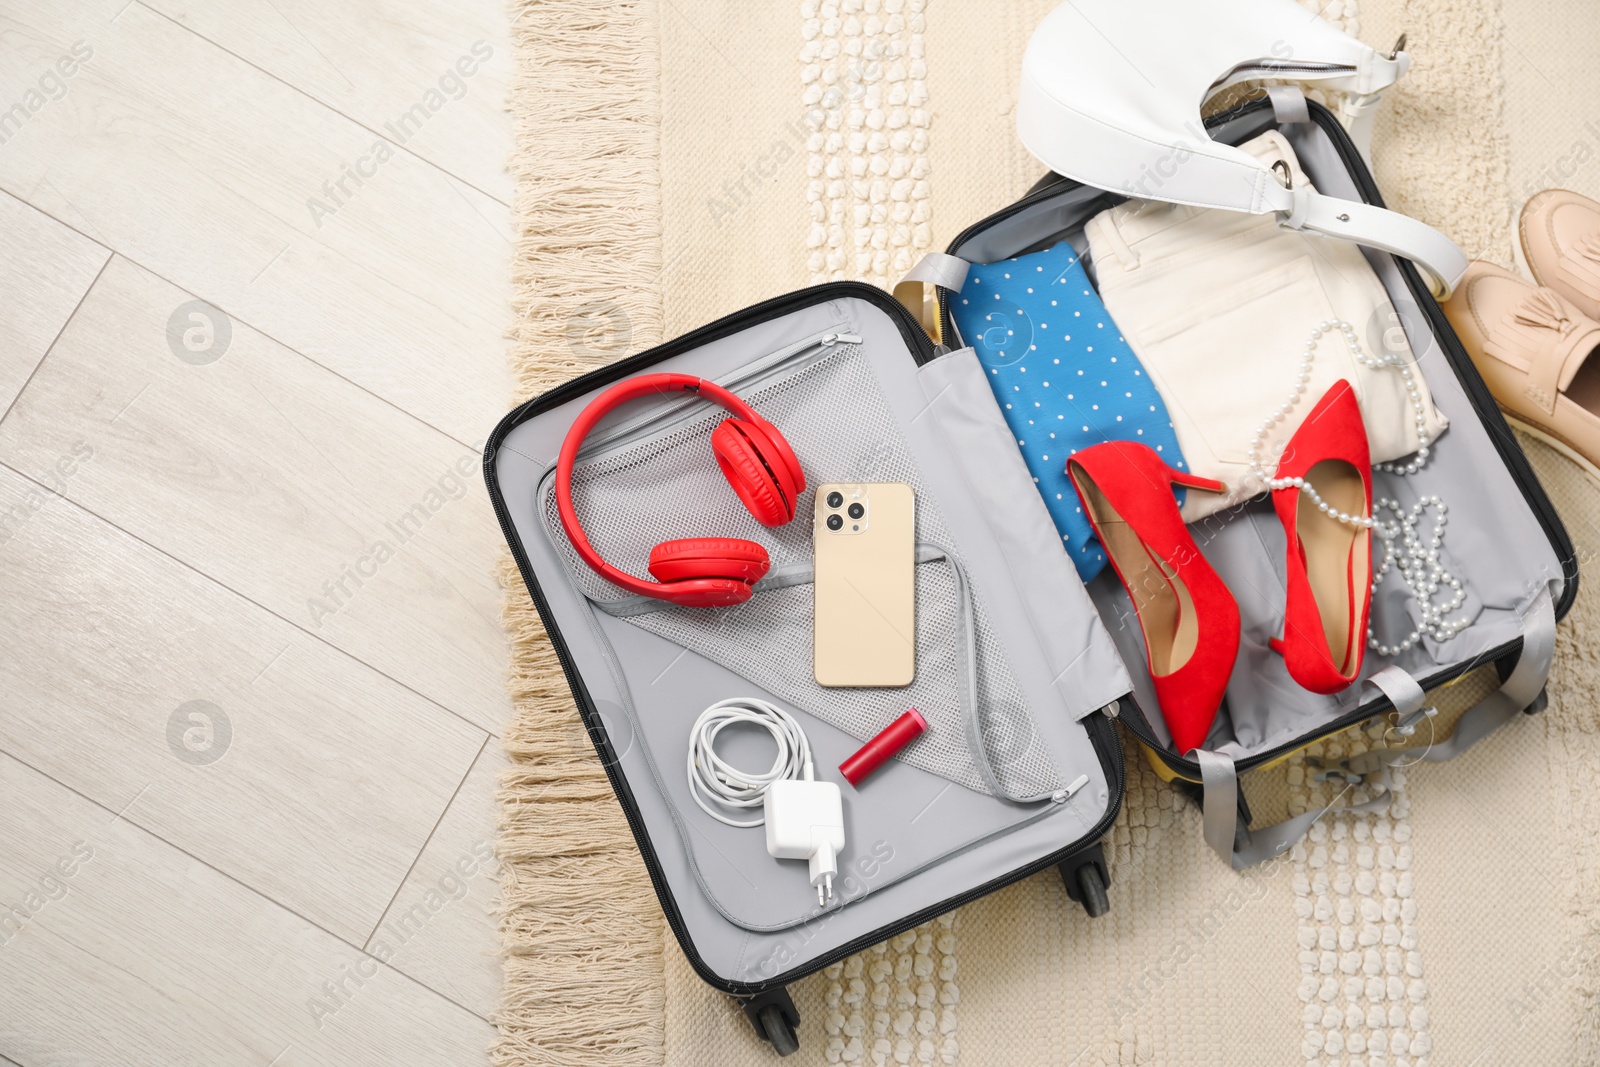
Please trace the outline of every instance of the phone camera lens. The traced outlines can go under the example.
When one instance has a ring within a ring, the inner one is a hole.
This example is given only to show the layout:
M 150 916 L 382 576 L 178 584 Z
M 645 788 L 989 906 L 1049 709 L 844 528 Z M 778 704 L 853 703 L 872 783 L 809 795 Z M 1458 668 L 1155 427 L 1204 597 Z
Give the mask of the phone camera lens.
M 853 519 L 860 519 L 864 514 L 865 508 L 859 501 L 851 504 L 847 510 L 849 517 Z
M 843 520 L 841 516 L 834 514 L 828 517 L 826 523 L 830 530 L 836 531 L 842 528 Z
M 837 508 L 841 506 L 843 502 L 843 496 L 839 491 L 834 491 L 829 493 L 826 499 L 827 506 L 831 508 Z

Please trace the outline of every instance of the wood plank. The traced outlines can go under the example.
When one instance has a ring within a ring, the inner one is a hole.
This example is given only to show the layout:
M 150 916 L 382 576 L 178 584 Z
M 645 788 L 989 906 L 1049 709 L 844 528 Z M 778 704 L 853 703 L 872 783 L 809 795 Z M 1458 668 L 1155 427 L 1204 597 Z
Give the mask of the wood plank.
M 485 734 L 361 664 L 58 497 L 38 496 L 37 486 L 0 467 L 0 516 L 25 516 L 0 551 L 0 687 L 6 697 L 0 724 L 1 748 L 356 945 L 361 943 L 391 899 L 484 742 Z M 72 457 L 81 478 L 97 464 L 113 465 L 112 448 L 98 441 Z
M 478 759 L 388 911 L 365 945 L 366 951 L 388 956 L 391 966 L 487 1019 L 497 1007 L 503 972 L 494 909 L 498 896 L 498 866 L 494 856 L 497 778 L 510 764 L 498 742 L 491 741 Z
M 0 293 L 5 294 L 6 310 L 0 317 L 0 414 L 8 409 L 106 262 L 110 252 L 15 198 L 0 193 Z
M 477 454 L 241 324 L 192 307 L 190 295 L 117 256 L 106 270 L 0 429 L 0 460 L 49 485 L 60 463 L 81 446 L 94 454 L 60 482 L 60 492 L 113 523 L 491 732 L 498 730 L 510 711 L 504 684 L 505 638 L 498 621 L 500 594 L 491 572 L 502 539 L 481 484 Z M 169 344 L 168 325 L 176 315 L 196 331 L 215 318 L 210 351 L 194 353 Z M 174 353 L 215 361 L 197 366 Z
M 510 391 L 503 340 L 509 292 L 508 209 L 403 150 L 379 149 L 371 132 L 137 2 L 89 0 L 68 7 L 0 0 L 0 32 L 6 43 L 0 85 L 33 86 L 76 47 L 86 53 L 62 95 L 14 122 L 0 155 L 0 186 L 463 442 L 481 441 L 505 407 Z
M 0 758 L 0 896 L 10 923 L 0 930 L 0 1050 L 26 1064 L 113 1063 L 130 1067 L 179 1067 L 244 1064 L 296 1067 L 485 1064 L 493 1029 L 484 1021 L 144 831 L 9 758 Z
M 512 62 L 504 5 L 494 0 L 246 0 L 142 0 L 142 2 L 392 141 L 504 203 L 510 204 L 513 188 L 506 162 L 512 135 L 505 99 Z M 436 101 L 430 91 L 444 99 L 425 122 L 413 108 Z

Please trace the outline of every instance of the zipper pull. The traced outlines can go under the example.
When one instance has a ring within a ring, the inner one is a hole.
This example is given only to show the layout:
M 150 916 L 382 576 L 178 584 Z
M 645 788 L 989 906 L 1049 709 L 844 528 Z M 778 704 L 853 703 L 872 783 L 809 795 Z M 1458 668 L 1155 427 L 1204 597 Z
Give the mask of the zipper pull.
M 819 344 L 824 347 L 830 347 L 835 344 L 840 343 L 859 343 L 863 340 L 860 336 L 844 333 L 830 333 L 825 335 L 820 339 Z
M 1052 802 L 1059 804 L 1064 803 L 1089 783 L 1090 779 L 1087 774 L 1082 774 L 1064 789 L 1056 791 L 1051 797 Z

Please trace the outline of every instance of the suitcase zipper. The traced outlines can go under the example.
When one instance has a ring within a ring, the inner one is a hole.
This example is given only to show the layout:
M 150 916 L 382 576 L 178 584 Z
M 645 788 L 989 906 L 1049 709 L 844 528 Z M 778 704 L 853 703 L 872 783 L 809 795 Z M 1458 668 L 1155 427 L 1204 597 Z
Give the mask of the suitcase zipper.
M 573 379 L 523 403 L 502 418 L 484 445 L 483 464 L 486 486 L 496 518 L 557 655 L 564 676 L 638 847 L 668 924 L 692 968 L 705 983 L 734 996 L 750 996 L 794 982 L 856 952 L 1056 864 L 1103 838 L 1120 809 L 1125 788 L 1125 763 L 1122 742 L 1106 717 L 1096 714 L 1083 721 L 1108 782 L 1108 808 L 1098 823 L 1070 846 L 994 880 L 884 926 L 788 972 L 754 983 L 726 980 L 712 972 L 694 948 L 626 780 L 621 775 L 594 703 L 576 670 L 522 546 L 494 474 L 494 459 L 507 434 L 528 418 L 678 354 L 762 322 L 833 299 L 858 298 L 875 305 L 894 320 L 919 367 L 943 353 L 901 303 L 880 289 L 858 282 L 832 282 L 776 297 L 715 321 L 674 340 Z
M 578 460 L 592 460 L 603 457 L 639 441 L 678 428 L 692 419 L 690 412 L 704 409 L 704 403 L 696 398 L 679 396 L 663 400 L 656 408 L 624 422 L 608 431 L 593 434 L 578 453 Z M 806 362 L 808 358 L 825 356 L 838 344 L 860 343 L 861 337 L 844 331 L 847 324 L 839 323 L 827 330 L 787 346 L 741 369 L 736 375 L 715 379 L 715 383 L 736 394 L 752 391 L 781 373 L 787 372 Z

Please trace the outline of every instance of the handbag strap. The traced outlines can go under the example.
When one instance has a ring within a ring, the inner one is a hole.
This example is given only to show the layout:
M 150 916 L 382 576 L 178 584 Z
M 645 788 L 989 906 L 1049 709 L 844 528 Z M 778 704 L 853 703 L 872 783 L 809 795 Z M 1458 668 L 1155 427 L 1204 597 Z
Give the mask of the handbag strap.
M 1450 238 L 1428 225 L 1403 214 L 1369 204 L 1326 195 L 1309 188 L 1288 189 L 1270 178 L 1262 186 L 1262 201 L 1267 210 L 1278 212 L 1283 227 L 1310 231 L 1387 252 L 1410 260 L 1419 268 L 1434 295 L 1441 300 L 1447 299 L 1467 269 L 1469 258 Z
M 1313 232 L 1384 251 L 1410 260 L 1419 268 L 1435 297 L 1447 299 L 1468 268 L 1469 258 L 1452 240 L 1434 228 L 1408 216 L 1373 205 L 1325 195 L 1307 187 L 1291 189 L 1281 184 L 1269 170 L 1258 174 L 1254 213 L 1278 212 L 1282 227 Z M 964 284 L 970 264 L 957 256 L 929 252 L 893 287 L 893 293 L 935 341 L 950 343 L 941 336 L 936 302 L 931 296 L 930 284 L 958 293 Z

